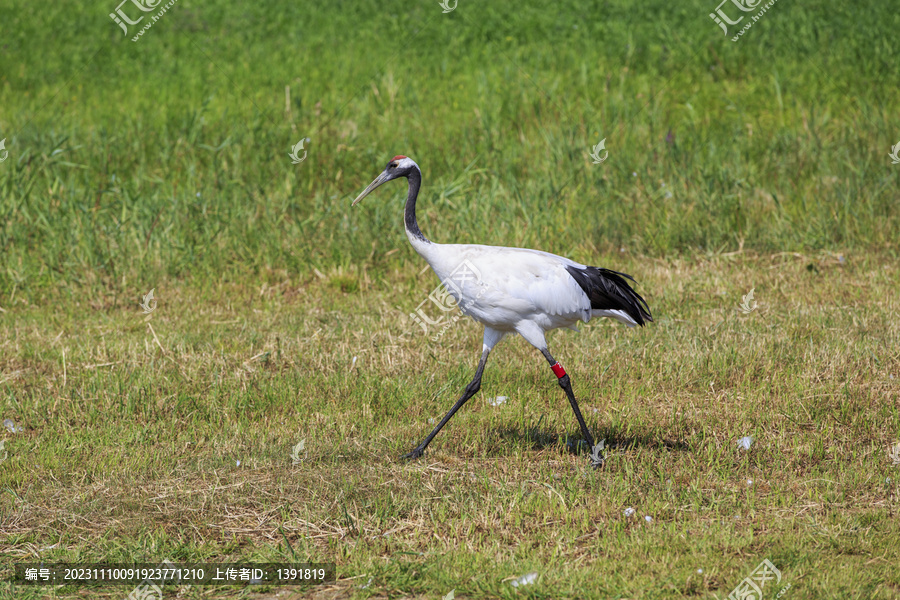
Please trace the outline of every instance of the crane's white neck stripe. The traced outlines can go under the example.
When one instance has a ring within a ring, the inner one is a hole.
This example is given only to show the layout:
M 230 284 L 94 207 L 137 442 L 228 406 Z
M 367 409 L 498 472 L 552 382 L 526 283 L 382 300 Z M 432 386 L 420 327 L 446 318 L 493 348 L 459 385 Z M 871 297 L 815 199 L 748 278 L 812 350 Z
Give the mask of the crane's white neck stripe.
M 410 158 L 407 157 L 402 159 L 397 162 L 397 168 L 400 169 L 406 168 L 411 166 L 415 166 L 418 170 L 418 165 Z

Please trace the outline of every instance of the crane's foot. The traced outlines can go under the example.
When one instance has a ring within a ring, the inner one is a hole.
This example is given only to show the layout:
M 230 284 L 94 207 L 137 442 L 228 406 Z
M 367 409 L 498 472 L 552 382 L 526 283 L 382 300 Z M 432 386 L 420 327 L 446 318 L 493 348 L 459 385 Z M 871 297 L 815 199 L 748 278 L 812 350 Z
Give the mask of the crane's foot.
M 420 458 L 424 453 L 424 449 L 418 447 L 406 454 L 401 457 L 402 459 L 410 461 Z

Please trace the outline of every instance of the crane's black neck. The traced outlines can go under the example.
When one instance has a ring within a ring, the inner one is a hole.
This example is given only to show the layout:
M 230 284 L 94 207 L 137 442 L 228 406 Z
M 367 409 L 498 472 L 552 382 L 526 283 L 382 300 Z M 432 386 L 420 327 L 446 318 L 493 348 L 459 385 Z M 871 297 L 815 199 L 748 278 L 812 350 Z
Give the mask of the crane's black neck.
M 418 168 L 412 168 L 408 176 L 408 195 L 405 207 L 405 228 L 410 235 L 424 242 L 431 243 L 422 233 L 417 223 L 416 210 L 417 197 L 421 183 L 421 173 Z

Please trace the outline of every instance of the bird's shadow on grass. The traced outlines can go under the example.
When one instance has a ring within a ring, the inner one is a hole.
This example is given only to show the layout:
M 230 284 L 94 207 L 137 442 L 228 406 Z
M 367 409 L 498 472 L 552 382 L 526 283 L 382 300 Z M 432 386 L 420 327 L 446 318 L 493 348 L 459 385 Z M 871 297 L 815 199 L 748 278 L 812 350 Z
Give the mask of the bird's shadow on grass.
M 494 428 L 491 432 L 494 437 L 502 442 L 496 446 L 498 452 L 502 452 L 502 447 L 509 444 L 523 443 L 529 445 L 535 450 L 565 446 L 571 452 L 578 454 L 589 454 L 591 450 L 579 431 L 567 431 L 563 433 L 549 427 L 541 427 L 540 422 L 535 426 L 526 428 L 504 427 Z M 639 447 L 655 450 L 663 450 L 688 452 L 692 449 L 686 441 L 667 438 L 661 434 L 657 434 L 652 431 L 640 433 L 626 433 L 609 428 L 593 430 L 595 441 L 605 440 L 607 449 L 625 451 Z

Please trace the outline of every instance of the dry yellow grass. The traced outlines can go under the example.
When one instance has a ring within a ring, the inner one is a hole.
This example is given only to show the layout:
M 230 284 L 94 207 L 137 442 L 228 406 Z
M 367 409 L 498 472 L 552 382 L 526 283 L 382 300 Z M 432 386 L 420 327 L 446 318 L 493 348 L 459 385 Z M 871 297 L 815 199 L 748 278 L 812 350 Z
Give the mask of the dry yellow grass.
M 900 379 L 895 262 L 872 256 L 737 255 L 661 261 L 620 256 L 601 261 L 635 274 L 657 321 L 638 332 L 604 322 L 552 337 L 551 347 L 568 368 L 590 426 L 611 447 L 606 468 L 595 472 L 567 441 L 580 439 L 569 407 L 537 354 L 521 340 L 506 340 L 491 357 L 482 391 L 450 422 L 421 461 L 409 464 L 397 460 L 442 415 L 474 368 L 481 331 L 470 321 L 458 322 L 435 344 L 404 318 L 434 287 L 431 273 L 373 282 L 365 272 L 347 270 L 274 286 L 234 286 L 200 292 L 171 282 L 157 286 L 158 307 L 147 319 L 136 305 L 103 299 L 50 306 L 7 305 L 2 324 L 2 414 L 25 428 L 23 433 L 2 433 L 9 456 L 0 466 L 2 557 L 11 561 L 196 561 L 308 559 L 337 562 L 339 581 L 326 589 L 290 591 L 297 597 L 436 597 L 456 588 L 456 597 L 507 597 L 513 592 L 506 579 L 534 570 L 541 576 L 529 593 L 549 597 L 724 596 L 765 557 L 777 564 L 794 597 L 836 597 L 863 589 L 869 598 L 897 596 L 897 468 L 887 453 L 900 431 L 897 408 Z M 242 592 L 197 587 L 189 597 L 222 597 Z M 745 315 L 738 305 L 752 287 L 757 308 Z M 293 465 L 291 447 L 306 439 L 303 459 Z M 738 437 L 754 436 L 750 452 L 737 450 Z M 495 408 L 486 399 L 506 394 L 510 401 Z M 116 597 L 119 587 L 98 595 Z

